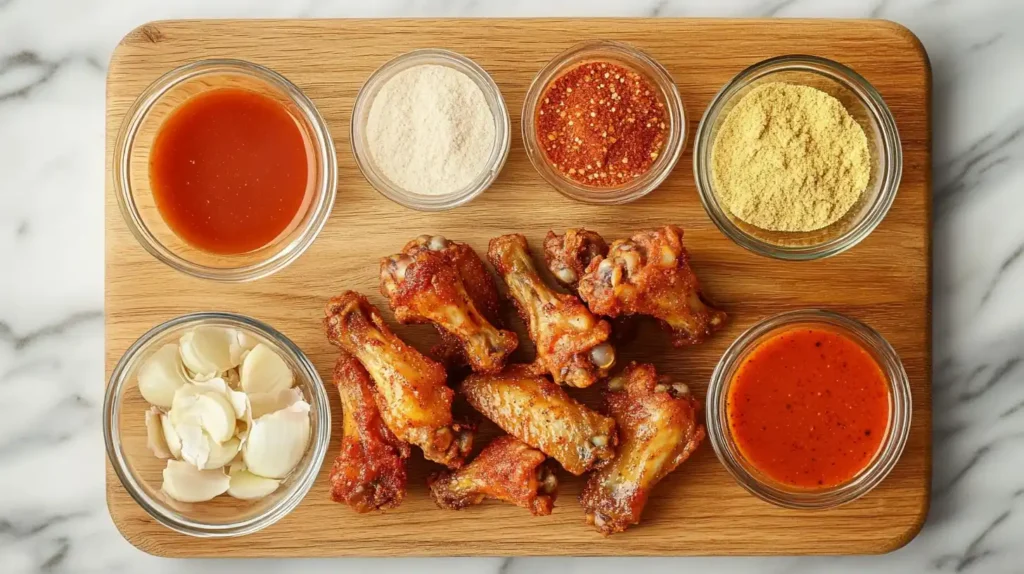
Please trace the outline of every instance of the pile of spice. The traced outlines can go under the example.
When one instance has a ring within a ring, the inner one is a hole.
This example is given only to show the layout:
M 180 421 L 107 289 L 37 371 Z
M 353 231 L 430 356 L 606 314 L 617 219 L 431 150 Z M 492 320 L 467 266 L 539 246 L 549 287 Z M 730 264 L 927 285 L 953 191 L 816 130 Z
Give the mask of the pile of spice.
M 465 187 L 486 170 L 495 141 L 495 120 L 481 88 L 462 71 L 440 65 L 420 65 L 401 71 L 384 83 L 371 104 L 367 122 L 367 139 L 372 160 L 384 175 L 396 185 L 412 193 L 434 196 L 450 194 Z
M 657 159 L 665 143 L 669 127 L 664 103 L 657 88 L 644 76 L 619 64 L 602 61 L 595 61 L 579 65 L 558 77 L 546 88 L 536 112 L 537 140 L 552 167 L 569 179 L 584 185 L 598 187 L 617 187 L 645 174 Z
M 787 232 L 806 232 L 824 228 L 841 219 L 856 203 L 868 185 L 871 165 L 867 139 L 862 128 L 835 97 L 812 87 L 782 83 L 768 83 L 751 89 L 727 115 L 715 139 L 712 152 L 712 176 L 718 199 L 727 210 L 744 222 L 765 230 Z

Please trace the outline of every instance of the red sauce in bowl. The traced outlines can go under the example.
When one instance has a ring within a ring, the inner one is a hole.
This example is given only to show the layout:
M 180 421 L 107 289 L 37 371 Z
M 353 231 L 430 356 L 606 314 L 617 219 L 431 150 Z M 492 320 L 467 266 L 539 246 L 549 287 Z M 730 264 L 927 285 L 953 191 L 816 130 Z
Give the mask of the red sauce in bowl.
M 165 222 L 182 240 L 199 249 L 216 254 L 241 254 L 264 247 L 291 228 L 310 191 L 311 155 L 299 124 L 281 103 L 260 93 L 236 88 L 219 88 L 204 92 L 189 99 L 171 113 L 160 127 L 151 151 L 149 176 L 155 203 Z
M 802 327 L 782 332 L 760 343 L 739 366 L 729 388 L 726 407 L 729 429 L 740 452 L 749 463 L 769 478 L 781 484 L 800 489 L 826 489 L 847 482 L 868 466 L 878 451 L 887 430 L 890 407 L 887 379 L 882 369 L 869 352 L 853 339 L 841 333 L 827 329 Z

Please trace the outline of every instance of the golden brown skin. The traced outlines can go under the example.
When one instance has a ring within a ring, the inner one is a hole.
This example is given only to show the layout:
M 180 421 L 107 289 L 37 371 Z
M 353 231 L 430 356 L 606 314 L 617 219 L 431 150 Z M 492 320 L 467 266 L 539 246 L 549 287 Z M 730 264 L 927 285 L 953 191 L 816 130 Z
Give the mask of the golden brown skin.
M 611 317 L 639 314 L 652 316 L 658 319 L 673 332 L 673 345 L 681 346 L 699 343 L 725 324 L 726 314 L 712 307 L 703 299 L 698 280 L 689 263 L 689 256 L 682 242 L 683 231 L 675 226 L 667 226 L 659 229 L 639 232 L 627 240 L 617 240 L 613 242 L 606 257 L 597 257 L 592 260 L 578 286 L 579 295 L 594 313 Z
M 631 525 L 639 523 L 642 511 L 654 486 L 688 458 L 705 437 L 705 428 L 697 421 L 698 403 L 690 394 L 685 384 L 673 383 L 658 376 L 653 365 L 630 363 L 623 372 L 610 380 L 606 401 L 609 411 L 617 422 L 620 440 L 617 457 L 610 463 L 591 474 L 580 496 L 580 500 L 586 512 L 587 522 L 606 535 L 622 531 Z
M 608 251 L 608 246 L 606 242 L 598 233 L 582 228 L 570 228 L 565 231 L 564 235 L 558 235 L 549 230 L 544 242 L 545 259 L 549 269 L 555 278 L 562 284 L 571 289 L 576 289 L 580 279 L 584 274 L 591 260 L 600 257 L 604 257 Z
M 574 295 L 555 292 L 542 281 L 530 256 L 526 239 L 523 235 L 513 234 L 495 238 L 490 241 L 488 256 L 491 262 L 504 279 L 535 344 L 537 355 L 533 370 L 539 374 L 549 373 L 557 383 L 579 388 L 588 387 L 606 374 L 615 362 L 615 349 L 608 340 L 611 330 L 609 322 L 596 318 Z
M 472 374 L 462 383 L 460 390 L 472 406 L 508 433 L 557 460 L 570 474 L 579 475 L 615 456 L 617 438 L 614 420 L 591 410 L 571 398 L 562 388 L 543 376 L 533 375 L 524 368 L 513 366 L 498 374 Z
M 547 455 L 508 435 L 495 438 L 472 462 L 457 471 L 442 471 L 431 476 L 428 481 L 432 497 L 440 508 L 456 510 L 480 503 L 486 498 L 492 498 L 508 502 L 527 509 L 534 515 L 551 515 L 558 484 L 556 475 L 550 465 L 546 464 Z
M 518 340 L 514 332 L 496 328 L 491 321 L 497 314 L 497 290 L 476 254 L 465 244 L 450 241 L 439 235 L 424 235 L 406 245 L 402 252 L 380 261 L 380 291 L 388 300 L 400 323 L 434 323 L 444 339 L 440 352 L 450 361 L 453 356 L 461 356 L 476 372 L 496 372 L 502 369 L 508 356 L 515 350 Z M 468 271 L 470 289 L 463 281 L 462 268 Z M 485 273 L 483 280 L 476 271 L 476 266 Z M 484 309 L 478 309 L 476 299 L 482 302 Z
M 378 310 L 363 295 L 350 291 L 330 299 L 325 311 L 325 326 L 328 340 L 357 358 L 366 369 L 375 383 L 377 401 L 383 421 L 399 439 L 421 448 L 426 459 L 455 468 L 461 467 L 472 445 L 472 429 L 453 422 L 451 410 L 454 393 L 447 385 L 445 369 L 399 339 L 385 324 Z
M 377 406 L 372 382 L 364 367 L 348 353 L 342 352 L 336 363 L 332 379 L 338 389 L 342 407 L 343 425 L 341 450 L 330 471 L 331 496 L 334 501 L 344 503 L 361 513 L 397 507 L 404 500 L 407 479 L 405 459 L 410 455 L 409 445 L 397 439 L 384 423 Z

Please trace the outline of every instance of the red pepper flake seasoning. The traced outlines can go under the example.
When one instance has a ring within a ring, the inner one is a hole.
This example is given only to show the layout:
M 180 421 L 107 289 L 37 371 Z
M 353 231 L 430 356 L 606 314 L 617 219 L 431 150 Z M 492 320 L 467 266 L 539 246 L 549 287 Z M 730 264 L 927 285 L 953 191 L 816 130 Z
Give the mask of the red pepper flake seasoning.
M 554 80 L 547 88 L 541 99 L 536 116 L 538 142 L 551 166 L 569 179 L 584 185 L 598 187 L 616 187 L 645 174 L 657 159 L 665 143 L 668 125 L 664 102 L 660 99 L 658 89 L 644 76 L 628 68 L 611 62 L 596 61 L 579 65 Z

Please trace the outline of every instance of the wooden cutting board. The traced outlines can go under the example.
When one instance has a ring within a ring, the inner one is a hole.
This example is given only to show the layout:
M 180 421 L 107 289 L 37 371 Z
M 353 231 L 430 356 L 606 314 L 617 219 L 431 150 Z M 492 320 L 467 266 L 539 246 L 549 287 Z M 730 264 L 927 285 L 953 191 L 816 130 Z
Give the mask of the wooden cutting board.
M 392 317 L 377 289 L 377 262 L 420 233 L 440 233 L 484 251 L 490 237 L 516 231 L 525 233 L 536 251 L 547 230 L 584 225 L 614 239 L 641 228 L 675 222 L 686 229 L 686 242 L 707 293 L 731 314 L 731 325 L 705 345 L 673 350 L 654 327 L 619 352 L 620 359 L 649 361 L 703 393 L 714 366 L 727 345 L 746 328 L 769 315 L 791 309 L 821 307 L 846 313 L 876 327 L 900 353 L 913 388 L 913 424 L 904 455 L 888 479 L 869 495 L 840 509 L 818 512 L 783 510 L 752 497 L 731 479 L 707 444 L 655 490 L 640 526 L 605 540 L 586 525 L 576 499 L 582 482 L 562 472 L 563 486 L 553 516 L 536 518 L 519 508 L 492 502 L 458 512 L 437 510 L 427 495 L 423 480 L 432 467 L 416 455 L 410 466 L 410 492 L 402 507 L 386 514 L 361 516 L 329 500 L 327 474 L 339 445 L 340 425 L 335 424 L 329 458 L 304 502 L 285 519 L 258 534 L 236 539 L 192 539 L 163 528 L 133 502 L 107 465 L 107 496 L 113 521 L 128 540 L 146 552 L 166 556 L 273 557 L 285 556 L 847 554 L 887 552 L 903 545 L 919 532 L 928 510 L 931 466 L 930 332 L 931 80 L 928 58 L 920 42 L 907 29 L 885 21 L 654 19 L 462 19 L 454 20 L 225 20 L 157 22 L 132 30 L 115 50 L 108 73 L 106 128 L 106 366 L 108 374 L 127 347 L 151 326 L 177 315 L 200 310 L 226 310 L 250 315 L 274 325 L 304 349 L 327 382 L 336 353 L 323 336 L 320 319 L 328 297 L 345 289 L 360 290 Z M 254 283 L 235 285 L 192 279 L 158 263 L 137 244 L 120 217 L 111 183 L 110 152 L 127 108 L 149 83 L 178 64 L 212 57 L 242 58 L 273 68 L 293 81 L 315 102 L 331 129 L 338 153 L 339 190 L 332 218 L 309 251 L 283 272 Z M 703 211 L 694 186 L 691 149 L 695 128 L 712 96 L 740 70 L 764 58 L 793 53 L 820 55 L 853 67 L 877 88 L 893 112 L 902 140 L 905 161 L 901 187 L 888 217 L 863 243 L 839 257 L 806 263 L 776 261 L 744 251 L 721 234 Z M 676 79 L 690 123 L 686 150 L 667 182 L 645 198 L 625 206 L 599 207 L 569 201 L 544 184 L 524 154 L 519 121 L 524 94 L 534 75 L 548 60 L 576 42 L 599 37 L 632 43 L 658 59 Z M 512 147 L 505 169 L 495 184 L 472 203 L 452 211 L 430 214 L 408 210 L 378 195 L 358 172 L 349 145 L 349 120 L 356 92 L 374 69 L 398 54 L 425 46 L 453 49 L 475 60 L 491 74 L 503 92 L 513 121 Z M 435 340 L 429 326 L 401 326 L 396 332 L 424 350 Z M 336 391 L 330 388 L 336 422 L 341 419 Z M 597 392 L 574 393 L 593 404 Z

